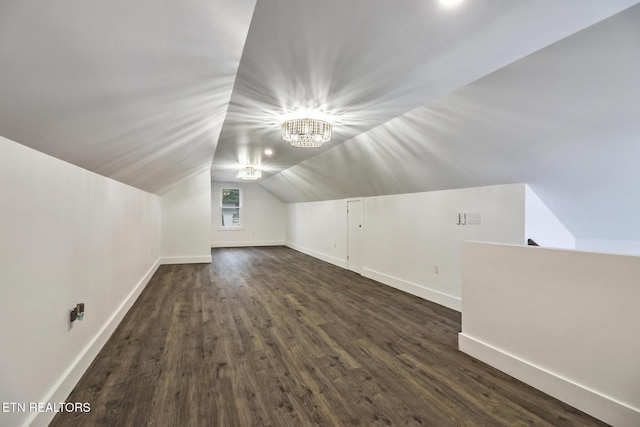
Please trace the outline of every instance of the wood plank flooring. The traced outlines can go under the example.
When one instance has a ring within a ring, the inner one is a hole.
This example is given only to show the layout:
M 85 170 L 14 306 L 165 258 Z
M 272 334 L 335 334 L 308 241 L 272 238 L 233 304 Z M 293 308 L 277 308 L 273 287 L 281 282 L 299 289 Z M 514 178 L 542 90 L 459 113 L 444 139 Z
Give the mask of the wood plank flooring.
M 66 401 L 91 403 L 90 413 L 59 413 L 51 426 L 374 426 L 594 426 L 606 425 L 456 350 L 460 326 L 460 314 L 284 247 L 213 249 L 213 264 L 162 266 Z

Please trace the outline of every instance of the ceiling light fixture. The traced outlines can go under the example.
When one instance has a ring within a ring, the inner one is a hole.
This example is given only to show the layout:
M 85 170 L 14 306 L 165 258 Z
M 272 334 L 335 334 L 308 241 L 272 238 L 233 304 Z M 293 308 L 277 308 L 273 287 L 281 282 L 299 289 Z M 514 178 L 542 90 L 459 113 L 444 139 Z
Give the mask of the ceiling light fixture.
M 463 0 L 440 0 L 440 4 L 445 7 L 453 7 L 457 6 L 462 3 Z
M 250 165 L 242 168 L 239 172 L 237 176 L 239 178 L 245 180 L 257 180 L 261 178 L 262 176 L 262 170 Z
M 273 150 L 271 149 L 265 149 L 264 152 L 264 154 L 269 156 L 273 154 Z
M 332 136 L 332 125 L 328 122 L 321 120 L 306 118 L 294 119 L 286 121 L 282 124 L 282 138 L 287 141 L 293 146 L 298 147 L 319 147 L 330 140 Z

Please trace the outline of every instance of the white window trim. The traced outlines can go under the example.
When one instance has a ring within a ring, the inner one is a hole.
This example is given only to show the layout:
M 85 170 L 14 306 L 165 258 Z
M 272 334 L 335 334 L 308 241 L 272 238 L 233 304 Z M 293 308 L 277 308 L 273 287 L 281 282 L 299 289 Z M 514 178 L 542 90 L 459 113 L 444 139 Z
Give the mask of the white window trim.
M 221 224 L 223 220 L 223 215 L 222 210 L 224 207 L 222 202 L 223 200 L 223 194 L 224 190 L 239 190 L 239 206 L 236 208 L 239 209 L 240 225 L 238 226 L 218 226 L 218 231 L 244 231 L 243 220 L 243 212 L 242 214 L 243 206 L 243 189 L 239 187 L 226 187 L 220 189 L 219 202 L 220 200 L 220 222 L 217 224 Z

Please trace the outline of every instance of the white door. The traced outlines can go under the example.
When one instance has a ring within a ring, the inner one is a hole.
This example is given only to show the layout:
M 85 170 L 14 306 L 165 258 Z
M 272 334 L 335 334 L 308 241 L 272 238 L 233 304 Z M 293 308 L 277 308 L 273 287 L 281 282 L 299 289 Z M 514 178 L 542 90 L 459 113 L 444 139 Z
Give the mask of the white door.
M 347 262 L 348 269 L 360 274 L 362 273 L 363 257 L 363 251 L 362 212 L 361 201 L 348 201 L 347 204 L 348 223 Z

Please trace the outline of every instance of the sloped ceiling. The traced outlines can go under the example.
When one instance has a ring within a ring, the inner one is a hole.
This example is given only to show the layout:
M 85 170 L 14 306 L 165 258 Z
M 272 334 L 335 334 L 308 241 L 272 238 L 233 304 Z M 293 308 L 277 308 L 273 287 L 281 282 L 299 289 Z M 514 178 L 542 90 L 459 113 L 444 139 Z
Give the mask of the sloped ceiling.
M 306 159 L 317 155 L 396 117 L 422 106 L 605 18 L 630 5 L 631 1 L 573 0 L 554 1 L 508 0 L 467 0 L 456 8 L 443 8 L 437 0 L 416 0 L 310 1 L 269 0 L 258 1 L 238 72 L 228 112 L 213 161 L 212 178 L 217 181 L 235 180 L 239 166 L 250 164 L 260 164 L 266 177 L 276 174 Z M 320 149 L 293 149 L 281 139 L 279 123 L 284 116 L 301 109 L 326 114 L 334 124 L 333 140 Z M 309 200 L 291 194 L 283 199 L 289 201 Z M 276 155 L 268 157 L 263 154 L 265 147 L 274 150 Z
M 527 181 L 577 237 L 640 239 L 640 226 L 634 222 L 640 210 L 634 191 L 640 176 L 633 164 L 638 157 L 639 55 L 640 0 L 465 0 L 458 8 L 444 9 L 437 0 L 298 0 L 208 0 L 114 2 L 3 0 L 0 4 L 0 135 L 122 182 L 159 194 L 209 164 L 213 180 L 234 181 L 239 166 L 250 163 L 263 167 L 266 177 L 259 183 L 285 202 L 305 201 L 442 189 Z M 328 115 L 334 123 L 334 139 L 320 149 L 293 149 L 280 139 L 279 123 L 284 115 L 306 108 Z M 264 148 L 274 149 L 274 155 L 265 156 Z
M 425 191 L 520 182 L 526 182 L 577 237 L 640 240 L 640 168 L 637 163 L 640 158 L 640 6 L 636 6 L 511 64 L 485 77 L 358 136 L 341 145 L 303 162 L 263 182 L 263 186 L 285 201 L 304 201 Z
M 1 0 L 0 5 L 0 135 L 82 167 L 150 192 L 158 192 L 210 164 L 225 115 L 256 0 L 98 1 L 65 0 L 52 2 L 33 0 Z

